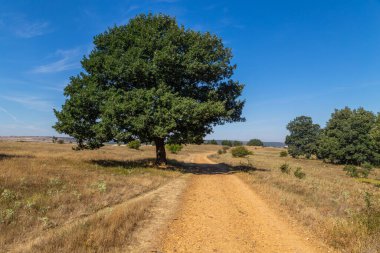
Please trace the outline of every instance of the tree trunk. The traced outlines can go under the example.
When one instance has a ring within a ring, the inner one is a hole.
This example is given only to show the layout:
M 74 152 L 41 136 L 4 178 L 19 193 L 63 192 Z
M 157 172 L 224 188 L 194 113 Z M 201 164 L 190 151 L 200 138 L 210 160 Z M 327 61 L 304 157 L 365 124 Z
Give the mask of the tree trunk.
M 158 165 L 165 164 L 166 166 L 167 162 L 166 155 L 165 144 L 164 139 L 159 138 L 155 140 L 156 152 L 156 164 Z

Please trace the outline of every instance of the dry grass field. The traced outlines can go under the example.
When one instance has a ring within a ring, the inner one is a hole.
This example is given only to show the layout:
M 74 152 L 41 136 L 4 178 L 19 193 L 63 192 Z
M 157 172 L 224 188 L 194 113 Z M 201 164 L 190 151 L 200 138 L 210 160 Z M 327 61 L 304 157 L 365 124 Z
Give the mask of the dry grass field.
M 350 177 L 342 170 L 343 166 L 327 164 L 317 160 L 295 159 L 288 157 L 280 157 L 280 152 L 284 149 L 249 147 L 254 153 L 247 158 L 233 158 L 230 152 L 218 155 L 217 151 L 221 147 L 214 145 L 189 145 L 177 154 L 167 154 L 171 165 L 170 169 L 152 167 L 154 156 L 154 147 L 144 146 L 139 150 L 133 150 L 123 146 L 108 145 L 98 150 L 88 151 L 73 151 L 70 144 L 1 141 L 0 149 L 0 252 L 119 252 L 126 251 L 136 238 L 134 234 L 142 222 L 150 222 L 150 214 L 154 201 L 149 193 L 177 181 L 183 175 L 208 173 L 207 171 L 183 170 L 183 165 L 187 166 L 197 162 L 194 157 L 211 154 L 211 159 L 220 164 L 212 166 L 213 170 L 221 168 L 222 173 L 232 171 L 244 181 L 274 210 L 281 216 L 319 238 L 340 252 L 380 252 L 380 243 L 378 239 L 380 235 L 380 188 L 374 186 L 380 178 L 380 169 L 374 169 L 366 183 Z M 302 180 L 294 176 L 294 170 L 299 167 L 307 174 Z M 288 163 L 292 170 L 289 174 L 281 172 L 279 168 L 283 163 Z M 240 171 L 247 168 L 256 168 L 245 172 Z
M 342 170 L 343 166 L 327 164 L 317 160 L 295 159 L 288 157 L 280 157 L 280 152 L 284 149 L 270 148 L 248 147 L 255 153 L 248 158 L 233 158 L 230 153 L 210 156 L 215 162 L 238 166 L 250 164 L 257 169 L 244 173 L 239 173 L 240 178 L 249 184 L 273 209 L 278 210 L 291 221 L 301 224 L 304 228 L 322 239 L 328 244 L 343 252 L 380 252 L 380 188 L 373 184 L 365 183 L 350 177 Z M 306 174 L 305 179 L 300 179 L 294 176 L 294 172 L 297 167 L 301 167 Z M 375 179 L 380 179 L 380 169 L 374 169 L 368 181 L 379 182 Z M 289 164 L 292 169 L 289 174 L 282 173 L 279 168 L 284 163 Z
M 149 165 L 154 157 L 154 147 L 142 147 L 142 150 L 131 150 L 126 147 L 106 146 L 99 150 L 89 151 L 73 151 L 71 144 L 36 143 L 30 142 L 12 142 L 2 141 L 0 147 L 0 252 L 12 251 L 27 252 L 50 252 L 54 251 L 69 252 L 105 252 L 121 250 L 128 242 L 129 236 L 140 220 L 144 219 L 151 202 L 148 198 L 136 201 L 127 206 L 123 206 L 119 204 L 157 188 L 182 174 L 172 170 L 157 169 Z

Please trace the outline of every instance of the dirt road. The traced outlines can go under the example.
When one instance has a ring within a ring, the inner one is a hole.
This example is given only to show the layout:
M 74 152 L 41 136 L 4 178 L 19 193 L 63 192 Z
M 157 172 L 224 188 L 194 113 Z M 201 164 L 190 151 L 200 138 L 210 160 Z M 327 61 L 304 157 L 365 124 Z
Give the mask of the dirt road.
M 189 185 L 183 196 L 182 204 L 176 218 L 171 223 L 164 238 L 160 251 L 167 253 L 174 252 L 255 252 L 259 253 L 282 252 L 322 252 L 329 252 L 321 243 L 310 240 L 303 231 L 298 230 L 283 219 L 277 211 L 270 209 L 262 199 L 254 193 L 254 191 L 233 174 L 218 173 L 214 164 L 208 166 L 214 166 L 213 172 L 206 170 L 204 174 L 194 175 L 190 181 Z M 204 167 L 213 164 L 205 155 L 195 155 L 188 162 L 200 164 Z

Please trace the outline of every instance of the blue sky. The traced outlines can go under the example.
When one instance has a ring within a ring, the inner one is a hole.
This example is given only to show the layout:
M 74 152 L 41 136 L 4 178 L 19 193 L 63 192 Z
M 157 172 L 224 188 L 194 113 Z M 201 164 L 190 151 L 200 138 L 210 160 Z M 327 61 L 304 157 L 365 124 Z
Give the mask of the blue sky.
M 219 1 L 195 0 L 85 1 L 81 0 L 51 1 L 5 0 L 1 2 L 0 17 L 0 135 L 57 135 L 51 126 L 56 122 L 51 108 L 59 108 L 64 101 L 63 90 L 70 77 L 80 72 L 80 59 L 92 49 L 92 37 L 111 26 L 124 24 L 138 13 L 160 12 L 176 16 L 179 23 L 196 30 L 212 32 L 222 37 L 226 45 L 232 48 L 235 62 L 238 66 L 234 77 L 246 85 L 243 97 L 246 101 L 244 112 L 247 122 L 216 127 L 210 138 L 222 139 L 226 138 L 245 140 L 252 138 L 259 138 L 265 141 L 283 141 L 286 134 L 286 124 L 297 115 L 308 115 L 323 126 L 335 108 L 362 106 L 374 112 L 380 112 L 380 0 L 303 0 Z

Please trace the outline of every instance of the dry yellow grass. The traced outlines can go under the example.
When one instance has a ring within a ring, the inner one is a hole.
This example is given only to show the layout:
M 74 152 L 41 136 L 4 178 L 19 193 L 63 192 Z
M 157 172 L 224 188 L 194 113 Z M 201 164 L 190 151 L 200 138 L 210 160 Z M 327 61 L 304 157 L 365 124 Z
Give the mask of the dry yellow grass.
M 288 157 L 280 157 L 281 148 L 260 148 L 248 147 L 255 154 L 248 158 L 233 158 L 230 153 L 211 156 L 214 161 L 236 166 L 243 164 L 251 163 L 258 170 L 246 173 L 239 173 L 239 176 L 254 188 L 255 192 L 259 193 L 270 205 L 284 213 L 288 218 L 301 224 L 311 232 L 317 235 L 330 245 L 343 252 L 380 252 L 380 211 L 379 206 L 380 194 L 379 189 L 373 185 L 360 182 L 346 175 L 341 166 L 327 164 L 317 160 L 295 159 Z M 297 167 L 301 167 L 306 174 L 306 178 L 301 180 L 295 177 L 293 173 Z M 292 170 L 290 174 L 282 173 L 278 168 L 285 163 L 289 164 Z M 368 210 L 365 199 L 366 195 L 370 196 L 372 210 Z M 380 177 L 379 169 L 375 169 L 371 176 L 372 180 Z M 366 223 L 372 223 L 373 227 L 369 227 Z
M 45 235 L 56 234 L 43 242 L 37 244 L 32 252 L 50 252 L 54 251 L 64 244 L 61 252 L 71 252 L 70 249 L 78 248 L 82 251 L 92 251 L 103 252 L 106 247 L 116 250 L 128 242 L 128 235 L 138 221 L 143 218 L 146 211 L 149 207 L 149 201 L 141 201 L 125 209 L 117 208 L 93 217 L 91 215 L 101 212 L 120 203 L 154 189 L 179 176 L 179 172 L 153 168 L 149 163 L 154 157 L 154 147 L 144 147 L 140 150 L 131 150 L 126 147 L 108 146 L 96 151 L 73 151 L 70 144 L 33 143 L 17 142 L 0 142 L 0 252 L 10 251 L 28 244 L 32 241 Z M 91 217 L 82 224 L 73 226 L 63 232 L 61 228 L 77 221 L 82 220 L 87 217 Z M 61 231 L 58 236 L 54 231 Z

